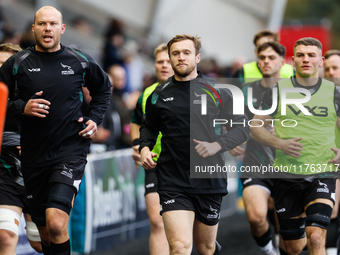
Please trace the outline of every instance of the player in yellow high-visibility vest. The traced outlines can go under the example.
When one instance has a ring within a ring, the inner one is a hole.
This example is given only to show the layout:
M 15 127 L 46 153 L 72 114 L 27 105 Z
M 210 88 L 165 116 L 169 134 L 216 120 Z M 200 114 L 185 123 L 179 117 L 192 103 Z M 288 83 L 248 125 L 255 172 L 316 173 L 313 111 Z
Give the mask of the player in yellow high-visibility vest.
M 279 233 L 284 243 L 287 254 L 299 254 L 306 244 L 310 254 L 326 254 L 325 243 L 327 229 L 329 225 L 335 198 L 335 179 L 333 173 L 338 171 L 337 167 L 340 163 L 340 150 L 335 145 L 335 125 L 340 112 L 340 87 L 335 86 L 333 82 L 319 78 L 319 68 L 323 66 L 322 45 L 316 38 L 302 38 L 295 43 L 293 61 L 296 71 L 296 76 L 281 80 L 274 87 L 279 92 L 270 91 L 264 93 L 262 107 L 267 110 L 272 107 L 274 96 L 277 96 L 276 107 L 274 111 L 266 115 L 255 115 L 251 127 L 251 138 L 277 150 L 273 167 L 278 172 L 273 174 L 274 182 L 273 196 L 280 225 Z M 275 137 L 264 127 L 275 121 Z M 300 101 L 297 105 L 283 101 L 286 97 L 291 100 Z
M 253 82 L 262 78 L 262 74 L 258 66 L 258 61 L 253 61 L 243 65 L 243 67 L 237 70 L 233 76 L 233 78 L 236 78 L 234 82 L 238 84 L 234 85 L 241 85 L 241 84 Z M 270 41 L 274 41 L 279 42 L 279 35 L 276 33 L 269 30 L 260 30 L 254 37 L 253 42 L 255 46 L 255 53 L 257 56 L 257 48 L 262 44 Z M 282 78 L 288 78 L 294 75 L 294 70 L 292 66 L 288 64 L 285 64 L 281 67 L 280 74 Z
M 157 179 L 155 169 L 145 171 L 145 200 L 151 228 L 149 244 L 150 255 L 156 255 L 169 254 L 169 245 L 166 238 L 162 218 L 160 215 L 160 205 L 159 196 L 157 192 Z M 141 123 L 143 114 L 145 114 L 145 107 L 147 98 L 154 90 L 159 85 L 166 81 L 169 77 L 173 75 L 173 70 L 170 63 L 167 46 L 166 44 L 161 44 L 156 48 L 154 53 L 155 59 L 155 69 L 158 82 L 145 89 L 139 98 L 131 121 L 130 128 L 131 138 L 133 142 L 133 157 L 137 164 L 140 164 L 140 155 L 138 150 L 139 146 L 139 130 Z M 158 155 L 154 159 L 156 162 L 161 150 L 160 140 L 161 134 L 159 136 L 153 150 Z

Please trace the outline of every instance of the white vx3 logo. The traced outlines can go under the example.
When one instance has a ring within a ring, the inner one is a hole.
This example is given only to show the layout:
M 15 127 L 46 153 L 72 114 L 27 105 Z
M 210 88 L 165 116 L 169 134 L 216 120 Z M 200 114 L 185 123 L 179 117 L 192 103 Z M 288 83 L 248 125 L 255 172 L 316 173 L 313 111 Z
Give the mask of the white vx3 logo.
M 175 100 L 174 99 L 174 97 L 171 97 L 163 99 L 164 102 L 171 101 Z
M 31 68 L 33 69 L 28 69 L 29 72 L 39 72 L 42 70 L 39 68 Z

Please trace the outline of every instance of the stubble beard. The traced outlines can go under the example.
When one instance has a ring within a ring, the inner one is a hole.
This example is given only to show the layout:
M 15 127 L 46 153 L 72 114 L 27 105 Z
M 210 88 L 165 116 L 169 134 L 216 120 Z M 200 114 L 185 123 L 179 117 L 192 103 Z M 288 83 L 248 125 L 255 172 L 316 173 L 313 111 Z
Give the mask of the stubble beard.
M 177 67 L 173 68 L 175 74 L 180 77 L 184 78 L 191 74 L 191 73 L 195 68 L 194 66 L 190 68 L 191 67 L 189 67 L 183 70 Z
M 40 39 L 39 41 L 38 39 L 35 35 L 35 40 L 38 47 L 46 51 L 50 49 L 52 49 L 58 46 L 59 42 L 54 42 L 53 45 L 46 47 L 43 42 L 42 44 Z

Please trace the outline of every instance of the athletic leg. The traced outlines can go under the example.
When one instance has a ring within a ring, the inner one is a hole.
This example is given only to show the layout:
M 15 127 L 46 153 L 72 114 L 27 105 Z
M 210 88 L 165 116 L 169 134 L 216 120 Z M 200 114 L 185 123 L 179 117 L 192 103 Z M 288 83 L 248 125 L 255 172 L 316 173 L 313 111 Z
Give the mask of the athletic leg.
M 74 195 L 75 197 L 75 192 L 74 188 L 65 184 L 59 183 L 52 184 L 50 189 L 46 212 L 46 227 L 47 231 L 50 241 L 50 254 L 66 255 L 70 254 L 70 242 L 69 238 L 68 231 L 69 214 L 73 205 Z
M 325 246 L 327 229 L 330 223 L 330 219 L 332 211 L 333 204 L 332 200 L 319 198 L 311 202 L 306 205 L 306 224 L 307 246 L 309 251 L 311 255 L 318 254 L 322 255 L 326 255 L 326 251 Z
M 169 245 L 165 234 L 163 222 L 162 217 L 160 214 L 160 201 L 159 196 L 157 192 L 153 192 L 146 194 L 145 199 L 148 216 L 149 216 L 151 232 L 150 234 L 149 245 L 150 255 L 156 255 L 169 254 Z
M 211 226 L 205 224 L 195 219 L 194 224 L 194 234 L 193 236 L 196 249 L 198 253 L 198 254 L 203 255 L 218 254 L 216 252 L 215 254 L 216 248 L 216 241 L 218 226 L 218 224 Z
M 33 223 L 31 218 L 30 214 L 26 213 L 24 213 L 24 215 L 26 223 L 26 230 L 27 238 L 32 248 L 39 253 L 42 253 L 43 251 L 41 245 L 41 240 L 37 226 Z
M 0 205 L 0 255 L 16 255 L 16 247 L 18 242 L 19 236 L 19 223 L 22 211 L 22 207 L 4 205 Z
M 253 186 L 248 186 L 243 189 L 243 198 L 246 212 L 250 227 L 250 231 L 257 244 L 260 248 L 264 254 L 276 254 L 276 252 L 272 242 L 272 237 L 270 231 L 269 224 L 267 220 L 268 204 L 268 200 L 270 196 L 269 191 L 257 185 L 251 185 Z
M 180 210 L 175 210 L 171 211 L 167 211 L 162 214 L 166 236 L 170 246 L 170 255 L 190 255 L 192 250 L 193 229 L 194 223 L 195 215 L 194 211 Z

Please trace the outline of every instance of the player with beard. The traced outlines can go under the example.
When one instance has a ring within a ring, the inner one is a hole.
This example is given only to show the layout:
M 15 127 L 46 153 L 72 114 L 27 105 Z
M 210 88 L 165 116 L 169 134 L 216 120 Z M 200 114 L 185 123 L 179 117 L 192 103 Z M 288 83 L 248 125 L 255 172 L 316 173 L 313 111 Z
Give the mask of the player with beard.
M 216 240 L 222 197 L 227 194 L 227 178 L 201 178 L 190 178 L 194 165 L 215 165 L 224 166 L 223 152 L 234 148 L 246 140 L 248 136 L 248 128 L 241 125 L 227 126 L 228 132 L 222 134 L 222 126 L 213 127 L 213 118 L 230 118 L 234 122 L 243 122 L 246 118 L 242 115 L 233 115 L 232 96 L 229 90 L 221 89 L 217 92 L 214 88 L 217 81 L 204 75 L 196 69 L 201 57 L 200 53 L 201 43 L 198 37 L 182 34 L 174 37 L 168 43 L 168 51 L 171 64 L 175 74 L 157 88 L 148 98 L 141 128 L 141 142 L 140 146 L 142 166 L 148 170 L 156 167 L 158 182 L 158 193 L 160 197 L 161 209 L 165 231 L 170 247 L 170 254 L 190 254 L 194 243 L 199 254 L 219 254 L 220 246 Z M 195 104 L 196 100 L 191 100 L 197 94 L 202 94 L 201 85 L 218 93 L 220 99 L 219 104 L 215 104 L 212 98 L 207 99 L 207 106 L 209 113 L 205 115 L 201 115 L 201 104 Z M 156 163 L 151 159 L 157 155 L 151 151 L 160 131 L 162 135 L 162 150 Z
M 62 18 L 62 14 L 54 6 L 44 6 L 36 12 L 32 29 L 36 41 L 35 45 L 15 54 L 4 63 L 0 70 L 0 79 L 9 87 L 9 98 L 7 112 L 8 117 L 20 117 L 21 125 L 22 171 L 31 209 L 32 220 L 38 226 L 44 254 L 54 254 L 65 255 L 70 254 L 70 244 L 67 226 L 71 209 L 82 179 L 86 163 L 86 159 L 91 140 L 96 135 L 98 123 L 100 124 L 110 99 L 111 85 L 106 74 L 92 58 L 84 52 L 61 45 L 60 39 L 66 28 Z M 84 86 L 88 88 L 92 98 L 88 116 L 83 116 L 81 112 L 83 97 L 82 90 Z

